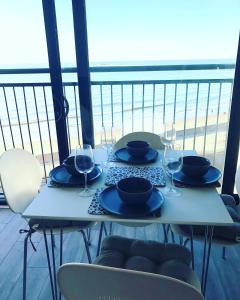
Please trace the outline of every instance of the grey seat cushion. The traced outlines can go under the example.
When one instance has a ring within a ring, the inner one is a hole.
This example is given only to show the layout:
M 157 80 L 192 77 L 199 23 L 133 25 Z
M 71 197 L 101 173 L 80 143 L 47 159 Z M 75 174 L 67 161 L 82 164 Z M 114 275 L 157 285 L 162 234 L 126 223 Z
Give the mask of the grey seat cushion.
M 109 236 L 104 239 L 102 245 L 100 255 L 95 259 L 94 263 L 100 265 L 146 272 L 164 275 L 171 277 L 173 277 L 193 285 L 200 290 L 200 284 L 196 275 L 189 266 L 191 262 L 191 255 L 189 250 L 182 246 L 175 244 L 166 244 L 153 241 L 145 241 L 117 236 Z
M 229 226 L 215 226 L 214 228 L 213 239 L 219 242 L 222 241 L 226 240 L 226 242 L 240 242 L 240 215 L 236 206 L 235 200 L 232 196 L 223 194 L 221 197 L 228 211 L 234 222 L 234 224 Z M 191 234 L 191 230 L 190 226 L 186 225 L 173 225 L 172 227 L 177 233 L 181 235 L 188 236 L 188 238 Z M 204 226 L 200 226 L 194 225 L 196 226 L 192 226 L 193 230 L 193 234 L 197 237 L 199 236 L 200 237 L 204 235 L 205 231 L 205 227 Z
M 157 271 L 158 274 L 161 274 L 166 276 L 173 277 L 180 280 L 188 283 L 194 286 L 199 290 L 201 290 L 201 286 L 198 278 L 196 273 L 185 264 L 180 261 L 173 260 L 169 260 L 160 265 Z

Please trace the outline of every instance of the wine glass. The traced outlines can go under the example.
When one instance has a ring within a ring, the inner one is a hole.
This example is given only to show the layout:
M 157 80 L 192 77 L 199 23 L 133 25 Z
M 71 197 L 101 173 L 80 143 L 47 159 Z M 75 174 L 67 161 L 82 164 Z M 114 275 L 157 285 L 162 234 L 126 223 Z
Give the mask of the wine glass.
M 110 156 L 112 152 L 114 145 L 116 141 L 116 130 L 114 126 L 103 126 L 101 132 L 101 144 L 102 148 L 106 151 L 107 157 L 107 158 L 106 162 L 103 163 L 103 167 L 107 167 L 108 164 L 110 159 Z
M 87 174 L 88 174 L 93 170 L 95 166 L 92 148 L 91 145 L 85 144 L 81 145 L 78 145 L 75 150 L 75 155 L 74 162 L 76 170 L 81 174 L 84 174 L 84 189 L 79 194 L 86 197 L 88 196 L 92 196 L 93 195 L 95 191 L 91 189 L 88 188 L 87 183 Z
M 175 124 L 173 123 L 164 123 L 162 127 L 162 131 L 160 136 L 162 144 L 168 148 L 172 148 L 176 140 L 176 133 Z
M 165 194 L 170 195 L 179 196 L 181 195 L 181 191 L 174 188 L 174 184 L 173 177 L 174 173 L 178 172 L 181 170 L 183 162 L 183 155 L 180 144 L 175 144 L 170 148 L 166 148 L 164 152 L 163 163 L 164 168 L 167 175 L 170 175 L 171 179 L 171 183 L 169 188 L 165 190 Z

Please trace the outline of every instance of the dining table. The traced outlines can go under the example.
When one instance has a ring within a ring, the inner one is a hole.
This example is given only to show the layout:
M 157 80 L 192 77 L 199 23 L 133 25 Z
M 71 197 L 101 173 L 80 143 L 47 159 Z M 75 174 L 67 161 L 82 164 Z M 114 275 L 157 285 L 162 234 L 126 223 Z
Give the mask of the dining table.
M 23 213 L 23 217 L 33 219 L 84 221 L 111 222 L 132 223 L 184 224 L 192 226 L 195 225 L 201 225 L 205 226 L 205 238 L 203 252 L 201 281 L 203 294 L 205 295 L 209 263 L 214 226 L 225 226 L 232 225 L 233 221 L 228 212 L 215 186 L 211 185 L 204 187 L 193 187 L 181 186 L 181 195 L 177 197 L 171 196 L 164 196 L 164 202 L 161 208 L 160 214 L 156 215 L 146 216 L 138 218 L 134 217 L 128 217 L 111 214 L 93 214 L 89 213 L 89 209 L 93 196 L 83 197 L 79 195 L 80 187 L 63 187 L 49 183 L 43 186 L 36 197 L 26 209 Z M 126 163 L 119 161 L 112 161 L 107 168 L 103 168 L 102 174 L 91 185 L 92 189 L 101 190 L 106 188 L 105 181 L 109 167 L 117 167 L 122 168 L 126 167 Z M 106 160 L 106 153 L 104 149 L 96 149 L 94 152 L 95 162 L 100 164 Z M 159 149 L 157 159 L 147 166 L 151 168 L 158 167 L 162 167 L 162 159 L 163 151 Z M 197 154 L 193 151 L 188 151 L 184 150 L 184 155 L 190 155 Z M 157 187 L 158 190 L 164 192 L 165 187 Z M 144 168 L 145 164 L 132 167 Z

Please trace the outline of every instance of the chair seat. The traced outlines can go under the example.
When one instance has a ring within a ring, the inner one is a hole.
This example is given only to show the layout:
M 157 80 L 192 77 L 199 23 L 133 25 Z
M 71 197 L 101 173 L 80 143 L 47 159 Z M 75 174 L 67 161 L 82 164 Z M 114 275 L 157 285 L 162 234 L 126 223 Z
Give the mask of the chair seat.
M 145 272 L 163 275 L 181 280 L 192 285 L 201 291 L 200 283 L 194 271 L 189 267 L 191 260 L 191 252 L 186 248 L 176 244 L 166 244 L 153 241 L 145 241 L 116 236 L 110 236 L 105 238 L 102 244 L 100 255 L 95 259 L 94 264 L 118 268 Z
M 34 229 L 36 231 L 43 231 L 44 227 L 47 230 L 51 228 L 54 232 L 54 233 L 59 232 L 60 232 L 61 227 L 64 232 L 68 232 L 80 230 L 84 229 L 89 228 L 97 224 L 96 222 L 88 221 L 80 221 L 60 220 L 47 220 L 41 219 L 43 220 L 35 219 L 30 219 L 28 223 L 30 228 Z
M 235 244 L 240 242 L 240 214 L 238 210 L 234 199 L 232 196 L 223 194 L 221 197 L 228 211 L 234 222 L 234 224 L 229 226 L 214 226 L 213 238 L 214 242 L 224 245 L 228 245 Z M 183 236 L 190 237 L 191 235 L 191 227 L 187 225 L 171 225 L 172 230 L 178 234 Z M 192 225 L 193 231 L 194 239 L 202 240 L 204 238 L 205 228 L 204 226 Z

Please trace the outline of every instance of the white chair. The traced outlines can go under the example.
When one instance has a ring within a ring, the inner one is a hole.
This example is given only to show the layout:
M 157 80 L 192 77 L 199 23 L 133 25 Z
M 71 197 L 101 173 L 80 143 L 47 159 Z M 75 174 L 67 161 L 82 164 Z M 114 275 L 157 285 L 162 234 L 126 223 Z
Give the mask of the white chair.
M 11 210 L 16 213 L 22 214 L 26 208 L 33 200 L 38 193 L 42 179 L 42 173 L 40 165 L 37 159 L 30 153 L 21 149 L 13 149 L 4 152 L 0 158 L 0 175 L 2 187 L 7 202 Z M 63 239 L 62 236 L 63 232 L 80 231 L 83 237 L 89 262 L 91 263 L 91 257 L 89 249 L 88 242 L 84 229 L 87 229 L 96 224 L 93 222 L 77 222 L 65 221 L 37 220 L 29 219 L 31 220 L 26 220 L 29 226 L 29 229 L 20 230 L 20 233 L 26 232 L 24 243 L 24 254 L 23 277 L 23 299 L 26 299 L 27 258 L 27 252 L 28 241 L 29 239 L 35 251 L 35 247 L 31 241 L 31 235 L 36 231 L 44 234 L 49 269 L 52 291 L 53 294 L 53 280 L 50 265 L 50 260 L 46 233 L 51 235 L 52 247 L 52 252 L 54 255 L 54 239 L 53 234 L 60 234 L 60 266 L 62 263 L 62 243 Z M 55 283 L 55 294 L 56 292 L 56 276 L 54 276 Z M 52 260 L 55 259 L 53 254 Z M 55 261 L 52 262 L 55 266 Z M 102 232 L 102 225 L 101 227 L 101 234 Z M 57 274 L 55 269 L 55 273 L 53 275 Z
M 148 142 L 151 148 L 160 150 L 163 149 L 164 149 L 164 145 L 161 143 L 160 136 L 156 134 L 149 132 L 133 132 L 124 136 L 118 140 L 114 146 L 114 150 L 116 150 L 125 147 L 128 142 L 131 141 L 136 140 L 140 140 Z
M 61 290 L 66 300 L 139 300 L 144 300 L 148 299 L 155 300 L 202 300 L 204 299 L 200 291 L 191 285 L 177 279 L 170 277 L 144 272 L 121 269 L 103 266 L 74 263 L 69 263 L 61 266 L 58 272 L 58 282 Z

